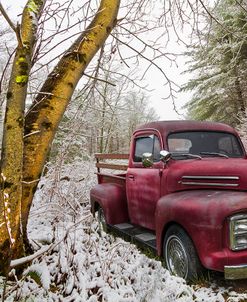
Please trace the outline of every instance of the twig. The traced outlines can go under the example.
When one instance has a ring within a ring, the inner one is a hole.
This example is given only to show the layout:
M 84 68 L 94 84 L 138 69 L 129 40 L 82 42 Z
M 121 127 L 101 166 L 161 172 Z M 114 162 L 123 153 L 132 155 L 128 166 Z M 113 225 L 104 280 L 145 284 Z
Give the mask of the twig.
M 39 250 L 33 254 L 29 256 L 24 257 L 19 259 L 12 260 L 10 263 L 10 268 L 12 268 L 28 263 L 42 255 L 48 251 L 54 244 L 50 244 L 52 245 L 46 246 L 44 247 Z
M 0 95 L 2 91 L 2 85 L 5 74 L 8 67 L 11 59 L 16 50 L 16 48 L 9 56 L 9 57 L 6 64 L 5 65 L 4 69 L 3 69 L 0 81 Z
M 23 139 L 24 137 L 24 139 L 30 136 L 41 132 L 42 131 L 39 130 L 32 132 L 25 135 L 24 135 Z M 37 179 L 36 181 L 38 181 Z
M 32 181 L 26 182 L 28 181 L 22 181 L 22 183 L 26 184 L 30 184 L 34 183 L 39 182 L 40 179 L 37 179 Z M 30 135 L 33 134 L 32 132 Z M 39 130 L 39 132 L 40 132 L 40 131 Z
M 84 75 L 89 78 L 94 80 L 102 82 L 110 85 L 114 87 L 116 87 L 116 84 L 110 82 L 106 80 L 102 79 L 89 75 L 85 73 L 82 75 Z
M 21 34 L 21 27 L 19 23 L 17 23 L 16 30 L 17 31 L 15 31 L 18 42 L 18 45 L 21 47 L 23 47 L 23 44 Z
M 0 1 L 0 11 L 7 22 L 12 29 L 15 33 L 17 32 L 17 28 L 16 27 L 9 17 L 7 13 L 3 7 Z
M 235 0 L 238 5 L 247 13 L 247 9 L 241 4 L 242 3 L 237 0 Z

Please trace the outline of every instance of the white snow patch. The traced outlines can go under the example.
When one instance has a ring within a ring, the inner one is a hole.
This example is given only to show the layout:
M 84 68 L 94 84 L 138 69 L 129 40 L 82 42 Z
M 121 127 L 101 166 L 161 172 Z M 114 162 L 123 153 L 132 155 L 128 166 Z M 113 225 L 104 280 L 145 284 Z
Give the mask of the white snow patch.
M 39 276 L 40 282 L 42 286 L 45 290 L 49 290 L 51 281 L 50 273 L 47 265 L 44 260 L 43 262 L 35 264 L 32 264 L 25 272 L 26 275 L 28 275 L 32 272 L 37 274 Z

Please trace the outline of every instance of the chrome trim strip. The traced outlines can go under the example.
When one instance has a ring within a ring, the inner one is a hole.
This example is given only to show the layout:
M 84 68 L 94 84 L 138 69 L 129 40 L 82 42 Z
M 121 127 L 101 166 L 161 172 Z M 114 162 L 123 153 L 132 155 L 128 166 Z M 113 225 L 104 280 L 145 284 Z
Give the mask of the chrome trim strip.
M 247 264 L 243 264 L 245 265 L 228 266 L 224 266 L 224 273 L 225 279 L 235 280 L 238 279 L 243 279 L 247 278 Z
M 189 176 L 185 175 L 187 176 L 182 176 L 182 179 L 200 179 L 217 180 L 239 180 L 239 177 L 237 176 L 193 176 L 195 175 L 191 176 Z
M 243 213 L 244 214 L 236 214 L 230 217 L 229 220 L 231 221 L 235 220 L 234 221 L 236 220 L 247 219 L 247 214 Z
M 225 186 L 235 187 L 239 186 L 239 184 L 231 183 L 212 183 L 208 182 L 210 183 L 204 182 L 197 182 L 181 181 L 180 183 L 184 185 L 195 185 L 199 186 L 197 185 L 208 186 L 218 186 L 227 187 Z

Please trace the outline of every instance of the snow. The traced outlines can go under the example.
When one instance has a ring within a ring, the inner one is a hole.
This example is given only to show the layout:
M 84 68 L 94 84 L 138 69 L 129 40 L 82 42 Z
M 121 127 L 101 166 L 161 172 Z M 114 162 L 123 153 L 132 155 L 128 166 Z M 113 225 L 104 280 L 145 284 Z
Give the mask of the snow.
M 24 275 L 28 275 L 32 272 L 36 273 L 39 277 L 40 283 L 42 287 L 46 290 L 49 290 L 50 286 L 50 273 L 48 269 L 47 265 L 45 261 L 41 262 L 43 263 L 34 264 L 29 267 L 24 273 Z
M 213 284 L 207 287 L 200 285 L 189 286 L 183 279 L 173 276 L 163 267 L 161 262 L 147 257 L 138 250 L 136 246 L 106 233 L 100 234 L 96 219 L 90 214 L 89 197 L 89 191 L 96 180 L 94 164 L 80 161 L 75 164 L 69 164 L 63 167 L 51 165 L 48 174 L 42 179 L 31 210 L 29 226 L 29 237 L 35 251 L 45 250 L 39 257 L 35 258 L 19 279 L 8 284 L 5 301 L 15 301 L 19 300 L 32 301 L 61 301 L 96 302 L 100 301 L 109 302 L 203 302 L 231 302 L 247 300 L 247 294 L 241 293 Z M 3 278 L 0 278 L 0 295 L 3 289 Z

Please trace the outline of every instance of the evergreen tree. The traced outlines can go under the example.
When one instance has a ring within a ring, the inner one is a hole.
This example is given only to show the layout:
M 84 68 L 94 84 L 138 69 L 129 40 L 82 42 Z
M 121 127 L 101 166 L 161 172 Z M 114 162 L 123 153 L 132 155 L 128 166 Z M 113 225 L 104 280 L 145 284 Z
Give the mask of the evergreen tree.
M 212 120 L 226 122 L 234 126 L 239 124 L 242 117 L 244 116 L 247 105 L 247 69 L 247 7 L 245 1 L 227 0 L 221 0 L 213 9 L 215 19 L 207 18 L 208 25 L 201 33 L 199 41 L 188 51 L 187 55 L 191 57 L 189 70 L 186 72 L 193 72 L 196 76 L 186 84 L 183 90 L 194 92 L 192 99 L 185 106 L 188 110 L 189 118 L 201 120 Z

